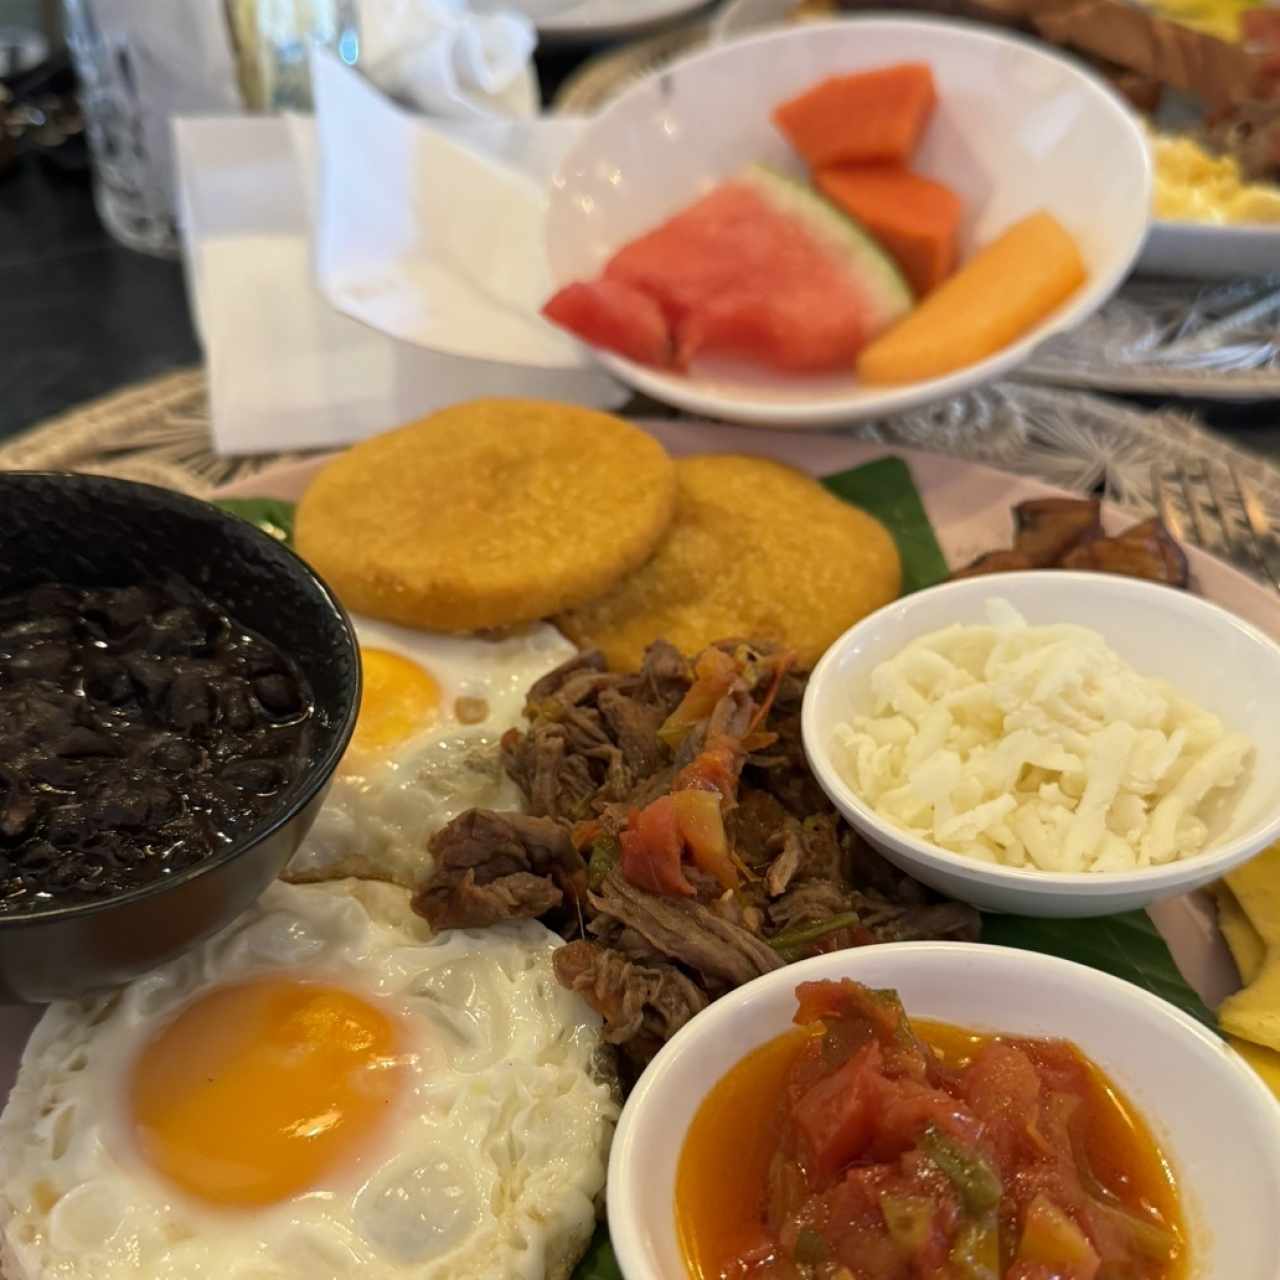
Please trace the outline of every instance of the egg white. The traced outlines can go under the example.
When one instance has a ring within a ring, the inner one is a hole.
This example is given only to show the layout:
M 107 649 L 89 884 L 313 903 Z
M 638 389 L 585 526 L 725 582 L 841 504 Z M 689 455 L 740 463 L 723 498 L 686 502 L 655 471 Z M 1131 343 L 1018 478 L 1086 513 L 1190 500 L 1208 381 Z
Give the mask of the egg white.
M 115 994 L 51 1006 L 31 1036 L 12 1095 L 0 1119 L 0 1263 L 8 1280 L 124 1280 L 341 1280 L 345 1279 L 481 1280 L 500 1276 L 536 1280 L 565 1276 L 593 1228 L 616 1109 L 613 1090 L 601 1068 L 600 1020 L 579 997 L 558 987 L 549 960 L 559 939 L 534 921 L 429 937 L 402 890 L 391 885 L 340 881 L 315 885 L 274 884 L 253 909 L 213 939 Z M 396 1115 L 350 1165 L 306 1192 L 262 1209 L 223 1211 L 189 1202 L 143 1163 L 131 1140 L 123 1097 L 129 1065 L 151 1035 L 194 998 L 218 986 L 272 973 L 298 974 L 341 985 L 387 1005 L 406 1029 L 408 1081 Z
M 455 635 L 412 630 L 356 616 L 354 622 L 361 645 L 392 651 L 418 664 L 435 679 L 441 689 L 440 715 L 393 747 L 374 753 L 348 752 L 310 834 L 290 863 L 284 878 L 300 882 L 361 875 L 413 887 L 431 868 L 426 845 L 431 835 L 468 808 L 520 809 L 523 798 L 500 766 L 498 744 L 504 732 L 520 724 L 528 686 L 576 653 L 576 647 L 548 623 L 535 624 L 495 636 Z M 484 699 L 489 715 L 481 722 L 470 726 L 457 720 L 454 707 L 459 697 Z

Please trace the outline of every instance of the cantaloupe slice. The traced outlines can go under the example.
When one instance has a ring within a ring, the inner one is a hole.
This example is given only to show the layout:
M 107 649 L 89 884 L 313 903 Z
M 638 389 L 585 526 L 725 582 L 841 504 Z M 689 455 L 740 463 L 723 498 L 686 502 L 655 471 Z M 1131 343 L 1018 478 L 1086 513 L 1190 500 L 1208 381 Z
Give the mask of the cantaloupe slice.
M 931 68 L 925 63 L 901 63 L 867 72 L 830 77 L 774 109 L 773 121 L 814 170 L 838 163 L 890 162 L 905 163 L 910 159 L 931 116 L 937 97 Z
M 814 185 L 830 200 L 857 221 L 893 256 L 917 295 L 927 294 L 951 274 L 957 260 L 957 235 L 964 208 L 959 196 L 946 186 L 895 164 L 835 166 L 814 173 Z
M 922 301 L 917 308 L 866 347 L 856 362 L 859 375 L 866 383 L 901 383 L 941 376 L 986 358 L 1026 333 L 1077 289 L 1087 276 L 1083 260 L 1074 239 L 1051 214 L 1042 210 L 1015 223 Z

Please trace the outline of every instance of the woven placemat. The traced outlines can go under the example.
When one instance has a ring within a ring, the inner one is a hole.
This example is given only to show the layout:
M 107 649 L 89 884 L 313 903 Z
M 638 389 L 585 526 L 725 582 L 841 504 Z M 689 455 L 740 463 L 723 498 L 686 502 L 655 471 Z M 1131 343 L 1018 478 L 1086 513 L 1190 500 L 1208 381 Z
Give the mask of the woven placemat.
M 257 455 L 251 458 L 220 457 L 213 451 L 206 380 L 201 368 L 182 370 L 130 386 L 40 423 L 0 448 L 0 469 L 60 469 L 110 475 L 163 486 L 198 495 L 277 464 L 306 457 L 305 453 Z
M 843 429 L 858 438 L 936 451 L 964 460 L 984 463 L 1080 492 L 1102 492 L 1108 499 L 1138 515 L 1155 511 L 1154 474 L 1184 471 L 1203 503 L 1212 501 L 1206 464 L 1233 467 L 1246 474 L 1275 527 L 1280 527 L 1280 468 L 1208 431 L 1189 414 L 1173 410 L 1143 411 L 1098 395 L 1009 380 L 888 419 L 855 424 Z M 0 469 L 67 469 L 113 475 L 162 485 L 199 495 L 279 464 L 307 458 L 306 452 L 223 458 L 213 451 L 205 380 L 200 370 L 185 370 L 127 388 L 45 422 L 0 448 Z M 1229 552 L 1210 537 L 1198 539 L 1211 551 Z M 660 416 L 650 404 L 635 409 L 641 416 Z M 1227 513 L 1240 525 L 1244 511 Z M 1257 573 L 1258 565 L 1245 562 L 1241 566 Z M 1189 521 L 1185 535 L 1195 538 Z

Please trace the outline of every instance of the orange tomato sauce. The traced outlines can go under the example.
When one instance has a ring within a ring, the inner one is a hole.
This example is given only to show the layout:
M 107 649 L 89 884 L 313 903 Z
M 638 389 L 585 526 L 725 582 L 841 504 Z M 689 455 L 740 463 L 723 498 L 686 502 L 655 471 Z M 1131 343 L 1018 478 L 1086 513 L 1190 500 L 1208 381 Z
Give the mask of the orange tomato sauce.
M 771 1242 L 763 1221 L 770 1163 L 780 1141 L 783 1090 L 790 1067 L 808 1039 L 822 1031 L 820 1023 L 787 1032 L 761 1046 L 735 1065 L 711 1090 L 694 1116 L 678 1162 L 675 1207 L 678 1233 L 690 1277 L 695 1280 L 739 1280 L 745 1274 L 739 1259 Z M 1082 1054 L 1088 1069 L 1088 1158 L 1099 1181 L 1129 1210 L 1158 1217 L 1183 1243 L 1178 1262 L 1166 1271 L 1166 1280 L 1184 1280 L 1186 1273 L 1186 1237 L 1174 1176 L 1141 1115 L 1100 1069 Z M 940 1022 L 913 1018 L 910 1025 L 948 1067 L 964 1068 L 983 1045 L 995 1038 L 1017 1043 L 1018 1037 L 990 1036 Z

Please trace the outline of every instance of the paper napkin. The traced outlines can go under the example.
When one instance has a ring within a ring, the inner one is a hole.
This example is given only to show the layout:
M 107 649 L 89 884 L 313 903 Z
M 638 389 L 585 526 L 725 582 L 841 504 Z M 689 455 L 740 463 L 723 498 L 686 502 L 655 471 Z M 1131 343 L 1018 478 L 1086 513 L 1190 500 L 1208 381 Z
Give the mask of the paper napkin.
M 219 452 L 237 454 L 337 447 L 459 401 L 487 395 L 535 396 L 606 408 L 621 405 L 628 393 L 604 375 L 591 368 L 534 369 L 524 365 L 447 356 L 397 339 L 334 310 L 316 287 L 311 262 L 309 196 L 315 185 L 316 149 L 314 126 L 309 118 L 243 117 L 178 120 L 175 125 L 185 257 L 193 310 L 206 354 L 214 438 Z
M 317 284 L 336 309 L 389 335 L 438 352 L 547 369 L 587 369 L 591 360 L 580 347 L 537 314 L 552 289 L 543 242 L 547 184 L 563 153 L 578 135 L 582 122 L 570 119 L 477 119 L 445 122 L 409 112 L 331 54 L 317 50 L 312 68 L 320 162 L 315 228 Z

